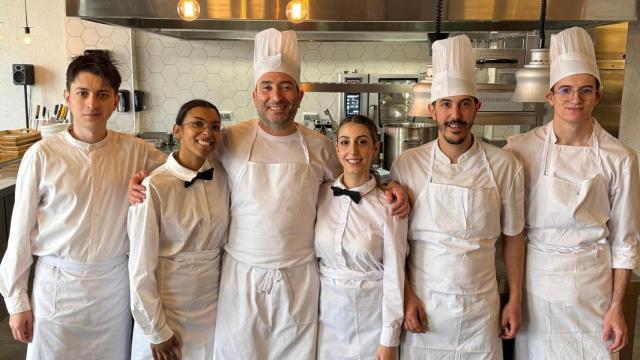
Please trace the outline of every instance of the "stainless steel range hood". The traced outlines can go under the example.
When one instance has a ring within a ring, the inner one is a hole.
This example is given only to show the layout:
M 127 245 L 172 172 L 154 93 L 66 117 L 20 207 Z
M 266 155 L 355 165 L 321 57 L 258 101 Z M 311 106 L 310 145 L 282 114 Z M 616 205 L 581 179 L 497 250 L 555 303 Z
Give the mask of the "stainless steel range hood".
M 288 22 L 285 15 L 285 7 L 289 0 L 199 0 L 201 11 L 200 19 L 190 22 L 182 21 L 177 15 L 176 8 L 177 0 L 66 0 L 66 15 L 92 21 L 140 29 L 186 39 L 252 39 L 256 32 L 272 26 L 280 30 L 297 29 L 300 40 L 332 41 L 425 41 L 427 32 L 434 31 L 436 8 L 436 1 L 398 0 L 309 0 L 309 20 L 297 25 Z M 534 0 L 444 0 L 442 32 L 496 31 L 532 31 L 538 27 L 540 3 Z M 588 26 L 627 21 L 636 19 L 636 0 L 557 0 L 548 2 L 546 27 L 551 30 L 565 28 L 575 25 Z

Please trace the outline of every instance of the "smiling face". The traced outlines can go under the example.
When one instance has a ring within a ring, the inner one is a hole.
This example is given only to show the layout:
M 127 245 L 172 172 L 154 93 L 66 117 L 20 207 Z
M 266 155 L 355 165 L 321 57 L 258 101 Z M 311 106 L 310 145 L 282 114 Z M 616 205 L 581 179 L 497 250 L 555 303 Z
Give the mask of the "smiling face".
M 220 130 L 221 122 L 219 114 L 212 108 L 198 106 L 193 108 L 186 113 L 182 125 L 174 125 L 173 132 L 175 137 L 180 140 L 180 147 L 178 157 L 184 165 L 204 162 L 204 160 L 220 141 L 222 136 Z
M 347 123 L 340 126 L 338 133 L 338 137 L 336 150 L 339 160 L 342 164 L 345 177 L 349 176 L 361 180 L 357 182 L 364 183 L 369 177 L 369 170 L 372 162 L 379 148 L 379 144 L 372 138 L 371 130 L 366 125 L 355 123 Z
M 552 91 L 548 92 L 546 96 L 549 103 L 554 108 L 554 120 L 564 121 L 572 123 L 590 122 L 593 110 L 602 96 L 602 92 L 597 89 L 597 83 L 595 77 L 589 74 L 576 74 L 562 79 L 555 84 Z
M 472 140 L 471 131 L 476 113 L 479 110 L 481 103 L 471 96 L 461 95 L 459 96 L 452 96 L 439 99 L 434 104 L 430 104 L 429 108 L 435 121 L 437 122 L 438 130 L 438 137 L 445 140 L 448 144 L 455 145 L 465 144 L 469 146 Z
M 69 89 L 64 91 L 64 95 L 65 101 L 71 112 L 73 120 L 73 128 L 77 130 L 90 131 L 94 133 L 106 131 L 106 125 L 109 118 L 117 106 L 118 100 L 118 96 L 115 91 L 104 78 L 89 72 L 81 71 L 69 85 Z
M 303 92 L 299 90 L 296 82 L 290 75 L 279 72 L 268 72 L 261 76 L 257 82 L 256 88 L 252 94 L 254 103 L 259 117 L 264 130 L 274 135 L 278 135 L 289 132 L 294 128 L 294 118 L 303 96 Z

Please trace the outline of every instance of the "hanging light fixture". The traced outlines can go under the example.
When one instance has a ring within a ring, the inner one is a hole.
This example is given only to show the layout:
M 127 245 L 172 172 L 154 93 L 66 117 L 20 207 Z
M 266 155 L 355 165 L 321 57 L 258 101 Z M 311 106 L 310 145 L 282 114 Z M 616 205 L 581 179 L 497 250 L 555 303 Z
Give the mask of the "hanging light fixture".
M 521 102 L 546 102 L 545 96 L 549 89 L 549 49 L 545 49 L 545 36 L 546 0 L 541 0 L 540 26 L 539 31 L 539 49 L 531 49 L 531 58 L 528 64 L 523 68 L 516 72 L 516 77 L 517 85 L 511 99 L 512 101 Z
M 197 0 L 180 0 L 177 5 L 177 11 L 179 16 L 184 20 L 188 21 L 192 21 L 198 18 L 200 14 L 200 6 Z
M 448 38 L 449 33 L 442 33 L 441 30 L 442 15 L 443 5 L 443 0 L 438 0 L 436 4 L 435 32 L 427 34 L 429 42 L 429 55 L 432 56 L 432 45 L 435 41 Z
M 26 0 L 24 0 L 25 16 L 25 25 L 24 30 L 23 43 L 26 45 L 30 45 L 32 41 L 30 32 L 30 28 L 28 24 L 27 8 L 27 4 Z
M 286 7 L 286 16 L 288 20 L 292 22 L 297 24 L 302 22 L 308 19 L 309 11 L 308 0 L 290 0 Z
M 428 108 L 430 102 L 431 90 L 431 83 L 426 80 L 422 80 L 416 84 L 412 90 L 412 101 L 410 110 L 408 113 L 409 116 L 418 117 L 431 117 L 431 114 Z

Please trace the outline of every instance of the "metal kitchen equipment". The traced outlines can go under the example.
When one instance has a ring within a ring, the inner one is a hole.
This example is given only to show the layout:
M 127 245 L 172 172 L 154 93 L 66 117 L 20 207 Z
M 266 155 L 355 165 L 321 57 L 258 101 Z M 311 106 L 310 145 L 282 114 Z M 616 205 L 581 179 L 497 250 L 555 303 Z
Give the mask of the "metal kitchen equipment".
M 286 1 L 276 0 L 246 0 L 242 1 L 216 0 L 200 1 L 203 10 L 197 20 L 189 22 L 183 21 L 176 12 L 176 2 L 161 0 L 133 1 L 126 0 L 65 0 L 67 17 L 79 17 L 86 20 L 134 28 L 184 39 L 252 40 L 257 32 L 271 27 L 281 30 L 297 30 L 299 40 L 332 41 L 427 41 L 427 33 L 433 31 L 436 17 L 436 1 L 394 0 L 367 1 L 363 12 L 363 2 L 338 0 L 309 1 L 309 18 L 302 24 L 291 24 L 286 17 Z M 539 2 L 515 0 L 450 0 L 445 2 L 442 17 L 442 31 L 476 32 L 481 31 L 530 31 L 538 26 L 539 20 Z M 576 26 L 593 26 L 636 19 L 636 0 L 574 0 L 552 2 L 549 7 L 545 27 L 551 31 Z
M 405 122 L 411 106 L 411 89 L 418 82 L 426 77 L 426 74 L 359 74 L 356 72 L 338 74 L 338 82 L 342 84 L 349 85 L 379 84 L 383 86 L 379 88 L 381 92 L 364 92 L 350 91 L 340 92 L 339 97 L 340 120 L 349 115 L 358 114 L 364 115 L 376 120 L 376 124 L 381 128 L 387 123 L 392 123 Z M 401 87 L 387 87 L 383 85 L 400 85 L 405 91 L 397 91 Z
M 352 92 L 340 92 L 339 97 L 339 107 L 340 109 L 339 118 L 343 119 L 348 116 L 358 114 L 368 114 L 368 93 Z M 338 82 L 345 84 L 365 84 L 369 83 L 369 74 L 360 74 L 353 70 L 353 72 L 343 72 L 338 74 Z
M 394 160 L 403 152 L 408 149 L 417 147 L 427 143 L 437 138 L 437 126 L 434 124 L 420 123 L 388 123 L 383 127 L 384 139 L 384 153 L 383 168 L 390 170 Z

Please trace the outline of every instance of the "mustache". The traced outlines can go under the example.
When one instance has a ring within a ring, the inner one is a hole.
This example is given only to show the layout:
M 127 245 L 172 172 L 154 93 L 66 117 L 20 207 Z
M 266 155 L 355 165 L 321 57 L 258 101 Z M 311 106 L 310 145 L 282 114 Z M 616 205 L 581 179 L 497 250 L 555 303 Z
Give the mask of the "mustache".
M 264 105 L 271 107 L 272 106 L 280 106 L 285 107 L 290 106 L 290 103 L 285 101 L 281 101 L 279 102 L 269 102 Z
M 453 125 L 455 125 L 463 127 L 467 127 L 468 125 L 466 122 L 461 119 L 452 119 L 444 122 L 444 126 L 447 127 Z

